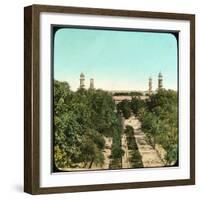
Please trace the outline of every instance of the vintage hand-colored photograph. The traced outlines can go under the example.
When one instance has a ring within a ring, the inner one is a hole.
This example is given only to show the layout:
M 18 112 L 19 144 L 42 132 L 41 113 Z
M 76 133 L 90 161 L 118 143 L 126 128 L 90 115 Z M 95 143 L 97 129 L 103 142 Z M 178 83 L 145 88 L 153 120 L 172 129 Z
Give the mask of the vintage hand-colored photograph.
M 179 157 L 178 151 L 179 147 L 178 116 L 178 35 L 175 33 L 143 30 L 125 29 L 113 29 L 93 27 L 78 27 L 58 26 L 52 25 L 52 87 L 53 91 L 52 96 L 52 134 L 53 138 L 52 147 L 52 172 L 67 172 L 89 170 L 106 170 L 144 168 L 171 167 L 179 165 Z

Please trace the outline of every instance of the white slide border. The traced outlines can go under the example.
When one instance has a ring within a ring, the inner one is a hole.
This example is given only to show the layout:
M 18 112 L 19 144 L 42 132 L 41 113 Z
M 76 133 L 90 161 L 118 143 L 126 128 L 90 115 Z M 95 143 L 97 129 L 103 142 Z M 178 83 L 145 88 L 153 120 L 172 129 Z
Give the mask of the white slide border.
M 115 183 L 141 182 L 152 181 L 190 179 L 190 26 L 189 21 L 179 20 L 172 20 L 126 17 L 93 16 L 87 15 L 48 13 L 41 13 L 40 16 L 40 93 L 40 187 L 72 186 L 79 185 L 104 184 Z M 157 30 L 169 30 L 179 32 L 179 134 L 179 167 L 170 167 L 145 169 L 109 170 L 95 171 L 75 172 L 55 173 L 51 173 L 51 102 L 51 24 L 73 25 L 80 26 L 91 26 L 110 27 Z

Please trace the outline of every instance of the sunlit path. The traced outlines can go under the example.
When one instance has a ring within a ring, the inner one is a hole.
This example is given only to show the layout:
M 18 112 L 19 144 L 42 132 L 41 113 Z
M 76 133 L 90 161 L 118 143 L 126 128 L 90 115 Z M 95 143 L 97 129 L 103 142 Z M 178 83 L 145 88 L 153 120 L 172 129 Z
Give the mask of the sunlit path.
M 110 161 L 111 150 L 112 144 L 112 138 L 110 137 L 104 137 L 105 143 L 105 148 L 103 152 L 104 156 L 104 163 L 102 167 L 102 169 L 109 169 Z
M 145 135 L 141 130 L 141 124 L 139 120 L 134 116 L 131 116 L 130 118 L 124 121 L 125 125 L 127 125 L 132 126 L 134 130 L 134 134 L 136 142 L 137 143 L 138 149 L 142 157 L 143 166 L 146 167 L 155 167 L 164 166 L 164 164 L 157 152 L 152 146 L 148 144 L 146 140 Z

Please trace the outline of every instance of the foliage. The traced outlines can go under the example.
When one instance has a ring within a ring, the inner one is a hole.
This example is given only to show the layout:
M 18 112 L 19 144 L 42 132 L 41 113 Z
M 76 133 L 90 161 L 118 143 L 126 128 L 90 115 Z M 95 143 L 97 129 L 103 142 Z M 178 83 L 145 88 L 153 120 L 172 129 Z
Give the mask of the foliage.
M 126 125 L 124 132 L 126 135 L 127 139 L 131 138 L 133 136 L 134 132 L 134 130 L 132 126 L 128 125 Z
M 116 133 L 120 135 L 122 127 L 120 124 L 119 118 L 115 112 L 115 105 L 112 99 L 112 96 L 106 92 L 101 90 L 90 90 L 80 89 L 75 92 L 71 91 L 67 82 L 60 82 L 55 80 L 54 83 L 54 164 L 55 164 L 54 168 L 60 169 L 78 167 L 84 167 L 91 168 L 93 164 L 100 166 L 104 163 L 104 159 L 103 150 L 105 146 L 104 136 L 112 136 Z
M 165 159 L 166 165 L 171 165 L 177 162 L 178 158 L 178 115 L 177 108 L 178 110 L 177 101 L 177 92 L 170 90 L 161 90 L 155 94 L 151 95 L 148 101 L 146 101 L 144 108 L 140 108 L 138 112 L 138 116 L 142 123 L 142 130 L 145 132 L 148 139 L 152 146 L 155 147 L 156 144 L 159 144 L 165 149 L 166 153 Z
M 133 96 L 142 96 L 142 93 L 141 92 L 133 91 L 131 92 L 116 92 L 112 95 L 117 96 L 130 96 L 128 95 Z
M 149 142 L 155 148 L 155 144 L 160 144 L 166 151 L 165 161 L 166 166 L 172 165 L 178 162 L 178 119 L 177 92 L 170 90 L 161 90 L 154 94 L 150 95 L 147 100 L 143 100 L 138 96 L 132 97 L 131 102 L 126 100 L 121 102 L 116 106 L 111 95 L 107 92 L 100 90 L 91 89 L 87 90 L 83 89 L 79 89 L 75 92 L 71 91 L 68 82 L 61 82 L 54 80 L 54 111 L 54 125 L 54 170 L 63 170 L 69 168 L 92 168 L 93 165 L 98 166 L 102 166 L 104 163 L 104 158 L 103 151 L 105 147 L 105 142 L 104 137 L 112 137 L 113 141 L 111 151 L 111 162 L 109 167 L 112 169 L 118 169 L 122 167 L 122 156 L 125 154 L 121 147 L 121 135 L 123 131 L 122 120 L 122 116 L 127 120 L 133 112 L 142 123 L 141 128 Z M 133 168 L 143 167 L 141 157 L 135 140 L 133 127 L 127 125 L 124 132 L 126 135 L 131 156 L 130 162 Z
M 117 104 L 117 109 L 118 113 L 121 113 L 125 119 L 128 119 L 131 115 L 131 106 L 129 101 L 128 100 L 125 100 L 121 101 L 121 102 Z
M 138 116 L 140 109 L 143 109 L 141 108 L 145 109 L 146 105 L 145 106 L 145 101 L 140 99 L 141 98 L 136 97 L 132 98 L 131 105 L 132 112 L 137 116 Z
M 143 167 L 142 158 L 138 149 L 138 147 L 136 143 L 134 134 L 134 130 L 131 125 L 130 127 L 129 125 L 127 126 L 126 127 L 124 133 L 126 134 L 128 147 L 131 157 L 129 161 L 130 161 L 132 169 L 133 168 L 141 168 Z
M 112 169 L 118 169 L 122 167 L 122 157 L 124 154 L 124 152 L 121 147 L 121 138 L 122 128 L 123 130 L 121 118 L 122 117 L 118 116 L 118 123 L 116 123 L 116 127 L 113 137 L 113 142 L 111 150 L 111 154 L 110 159 L 111 157 L 111 162 L 109 168 Z

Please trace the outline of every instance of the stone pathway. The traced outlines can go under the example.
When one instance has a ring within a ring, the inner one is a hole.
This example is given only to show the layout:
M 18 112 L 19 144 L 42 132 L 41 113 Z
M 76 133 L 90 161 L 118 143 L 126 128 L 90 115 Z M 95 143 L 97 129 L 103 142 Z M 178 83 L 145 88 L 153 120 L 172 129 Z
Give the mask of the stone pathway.
M 127 135 L 123 134 L 121 139 L 122 149 L 124 150 L 124 154 L 122 158 L 122 168 L 130 168 L 131 167 L 129 161 L 129 150 L 128 149 L 126 136 Z
M 148 144 L 146 140 L 145 135 L 141 130 L 141 124 L 139 120 L 135 117 L 133 116 L 128 119 L 124 121 L 125 125 L 129 125 L 133 127 L 134 129 L 134 134 L 138 148 L 139 151 L 142 157 L 143 166 L 146 167 L 159 167 L 164 166 L 164 164 L 157 152 L 152 146 Z

